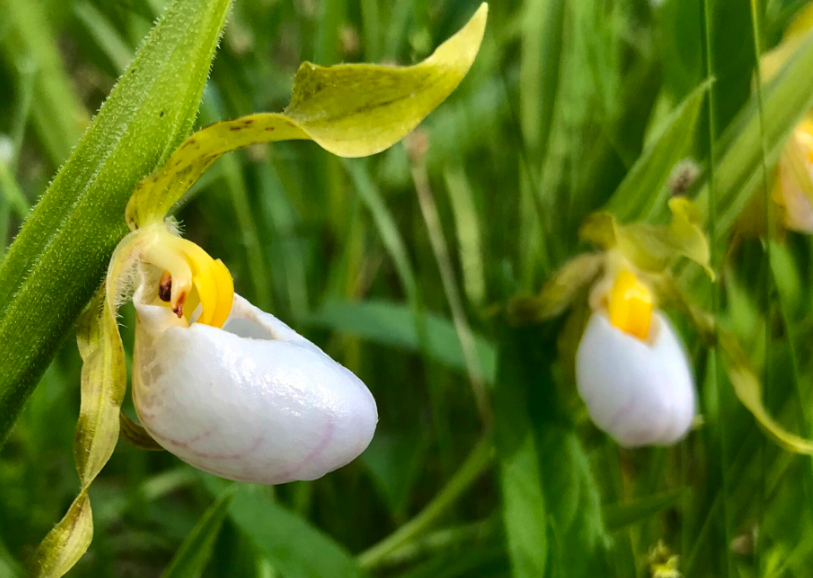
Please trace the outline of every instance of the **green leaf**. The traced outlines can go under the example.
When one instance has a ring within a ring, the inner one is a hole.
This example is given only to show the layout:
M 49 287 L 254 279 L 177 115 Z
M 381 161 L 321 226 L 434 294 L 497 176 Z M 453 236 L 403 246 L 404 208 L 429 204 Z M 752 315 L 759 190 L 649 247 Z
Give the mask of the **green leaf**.
M 346 550 L 310 524 L 263 494 L 260 487 L 241 485 L 235 493 L 229 511 L 229 515 L 238 528 L 267 556 L 277 570 L 287 578 L 346 578 L 366 576 Z
M 485 28 L 488 9 L 483 3 L 465 27 L 435 50 L 429 58 L 414 66 L 398 67 L 364 64 L 352 64 L 323 67 L 306 62 L 301 65 L 296 75 L 290 103 L 283 113 L 259 113 L 233 120 L 216 123 L 197 132 L 174 153 L 160 171 L 139 183 L 127 208 L 127 220 L 131 228 L 145 226 L 162 219 L 172 207 L 217 158 L 228 152 L 254 144 L 290 140 L 312 140 L 331 153 L 344 157 L 361 157 L 381 152 L 399 141 L 454 91 L 469 70 L 479 50 Z
M 683 491 L 675 490 L 642 497 L 629 502 L 605 505 L 603 509 L 603 517 L 608 531 L 616 531 L 637 523 L 645 521 L 669 508 L 677 505 L 683 496 Z
M 5 440 L 10 428 L 64 336 L 97 287 L 112 252 L 127 230 L 122 218 L 126 203 L 138 181 L 162 164 L 191 129 L 230 0 L 175 0 L 150 34 L 64 166 L 60 170 L 14 242 L 0 268 L 0 351 L 4 352 L 0 370 L 0 445 Z
M 520 332 L 506 329 L 500 343 L 499 372 L 493 389 L 494 441 L 497 450 L 499 477 L 502 494 L 502 509 L 509 554 L 514 575 L 518 578 L 538 578 L 544 576 L 548 557 L 546 506 L 540 475 L 540 462 L 534 432 L 528 410 L 528 388 L 541 386 L 538 382 L 540 373 L 532 362 L 536 357 L 527 353 L 533 350 Z
M 595 571 L 602 561 L 601 553 L 608 543 L 602 512 L 599 489 L 591 471 L 589 460 L 574 430 L 547 418 L 537 419 L 536 426 L 543 487 L 551 529 L 551 543 L 549 563 L 553 576 L 579 576 L 602 575 Z M 534 416 L 542 416 L 544 412 L 536 411 Z
M 670 192 L 665 186 L 675 166 L 682 157 L 693 136 L 703 101 L 710 84 L 704 83 L 693 91 L 664 122 L 659 134 L 655 136 L 629 171 L 606 205 L 605 210 L 613 214 L 621 221 L 627 221 L 643 215 L 649 215 L 655 212 L 660 213 L 665 206 Z
M 419 353 L 421 350 L 412 310 L 405 305 L 384 301 L 369 301 L 358 303 L 353 302 L 331 301 L 321 306 L 315 313 L 301 321 L 307 325 L 325 328 L 354 335 L 373 342 Z M 428 338 L 428 354 L 435 360 L 448 367 L 466 373 L 466 365 L 459 339 L 451 321 L 440 316 L 426 313 L 426 327 Z M 475 335 L 474 339 L 484 378 L 489 382 L 494 381 L 496 359 L 493 347 L 485 338 Z
M 539 154 L 539 158 L 544 158 L 554 116 L 554 106 L 558 85 L 562 43 L 565 27 L 564 23 L 566 3 L 541 0 L 530 0 L 525 2 L 522 17 L 522 43 L 523 57 L 521 61 L 520 79 L 521 103 L 520 107 L 523 136 L 530 150 Z
M 197 578 L 201 575 L 211 557 L 215 541 L 225 519 L 232 501 L 235 486 L 231 486 L 209 507 L 186 538 L 163 574 L 161 578 Z

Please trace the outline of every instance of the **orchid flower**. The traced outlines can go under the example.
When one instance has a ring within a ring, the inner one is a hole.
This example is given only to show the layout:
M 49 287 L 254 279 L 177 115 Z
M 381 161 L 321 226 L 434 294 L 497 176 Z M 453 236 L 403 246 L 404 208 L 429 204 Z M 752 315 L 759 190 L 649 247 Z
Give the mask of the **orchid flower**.
M 143 254 L 136 266 L 139 283 L 133 297 L 137 315 L 133 377 L 133 401 L 139 418 L 146 431 L 159 445 L 197 468 L 234 480 L 275 484 L 296 480 L 313 480 L 352 461 L 370 444 L 377 421 L 376 403 L 366 386 L 352 373 L 271 314 L 263 312 L 235 293 L 231 277 L 226 267 L 192 242 L 176 237 L 160 223 L 140 232 Z
M 626 266 L 597 284 L 590 299 L 593 310 L 576 353 L 576 377 L 578 390 L 594 423 L 625 447 L 649 445 L 670 445 L 684 437 L 692 424 L 696 408 L 695 388 L 687 357 L 678 337 L 668 318 L 655 308 L 652 291 Z
M 787 229 L 806 234 L 813 234 L 813 117 L 809 113 L 793 131 L 783 150 L 776 168 L 774 182 L 771 194 L 773 201 L 780 207 L 784 224 Z M 785 31 L 782 41 L 777 47 L 761 58 L 760 67 L 762 81 L 767 82 L 777 75 L 781 68 L 804 40 L 813 26 L 813 5 L 809 5 L 801 10 Z
M 619 224 L 611 213 L 603 212 L 591 214 L 580 228 L 580 237 L 602 247 L 602 252 L 579 255 L 561 267 L 545 285 L 537 297 L 515 299 L 511 306 L 516 320 L 543 320 L 560 314 L 588 291 L 590 315 L 575 352 L 575 374 L 577 390 L 596 426 L 625 447 L 674 444 L 687 434 L 695 417 L 697 401 L 690 363 L 679 337 L 668 318 L 657 306 L 657 288 L 649 282 L 665 277 L 668 264 L 674 258 L 687 258 L 702 266 L 713 280 L 708 242 L 701 229 L 698 210 L 687 198 L 677 196 L 668 201 L 673 220 L 664 226 L 641 223 Z
M 407 67 L 348 64 L 325 68 L 304 62 L 296 74 L 290 105 L 281 113 L 258 113 L 209 125 L 185 140 L 157 171 L 138 182 L 123 217 L 132 232 L 122 239 L 111 258 L 105 282 L 76 326 L 82 360 L 82 401 L 75 439 L 75 454 L 81 489 L 64 518 L 45 537 L 34 559 L 34 576 L 59 577 L 71 569 L 91 544 L 93 525 L 88 489 L 112 454 L 120 433 L 133 444 L 150 449 L 166 449 L 195 467 L 234 480 L 272 484 L 315 479 L 354 460 L 371 442 L 377 422 L 376 404 L 368 389 L 358 378 L 280 320 L 236 295 L 228 268 L 192 242 L 179 237 L 173 221 L 165 217 L 179 199 L 221 155 L 249 145 L 287 140 L 312 140 L 331 153 L 345 157 L 369 156 L 396 144 L 457 87 L 473 64 L 484 34 L 488 5 L 482 4 L 470 21 L 423 62 Z M 119 410 L 126 393 L 126 363 L 116 315 L 119 307 L 132 299 L 137 317 L 132 378 L 134 403 L 141 425 Z

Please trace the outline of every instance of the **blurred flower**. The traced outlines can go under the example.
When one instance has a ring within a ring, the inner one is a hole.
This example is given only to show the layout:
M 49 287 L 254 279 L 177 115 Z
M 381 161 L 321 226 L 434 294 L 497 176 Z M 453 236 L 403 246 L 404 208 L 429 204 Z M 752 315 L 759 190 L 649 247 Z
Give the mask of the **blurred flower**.
M 775 177 L 771 196 L 773 200 L 782 210 L 782 216 L 785 228 L 807 234 L 813 233 L 813 117 L 808 116 L 794 130 L 786 144 L 776 168 Z M 762 81 L 766 83 L 775 77 L 785 63 L 793 54 L 813 27 L 813 4 L 802 9 L 786 30 L 781 43 L 773 50 L 763 56 L 760 62 Z
M 659 541 L 657 545 L 653 548 L 648 557 L 650 574 L 652 578 L 681 578 L 682 576 L 678 569 L 679 557 L 675 555 L 672 555 L 670 551 L 662 541 Z
M 783 151 L 778 164 L 771 198 L 783 209 L 784 224 L 789 229 L 808 234 L 813 233 L 813 120 L 807 118 L 793 132 Z
M 610 272 L 594 289 L 591 298 L 592 313 L 576 353 L 576 379 L 579 392 L 594 423 L 624 447 L 673 444 L 685 436 L 694 418 L 696 402 L 692 375 L 684 349 L 667 318 L 656 309 L 651 289 L 639 280 L 632 267 L 622 262 L 621 266 L 609 268 Z
M 376 404 L 368 389 L 356 376 L 282 322 L 235 294 L 228 269 L 193 243 L 170 234 L 164 229 L 144 248 L 139 284 L 133 298 L 137 314 L 133 378 L 133 402 L 143 426 L 159 445 L 195 467 L 232 480 L 268 483 L 315 479 L 352 461 L 367 447 L 373 437 L 377 420 Z

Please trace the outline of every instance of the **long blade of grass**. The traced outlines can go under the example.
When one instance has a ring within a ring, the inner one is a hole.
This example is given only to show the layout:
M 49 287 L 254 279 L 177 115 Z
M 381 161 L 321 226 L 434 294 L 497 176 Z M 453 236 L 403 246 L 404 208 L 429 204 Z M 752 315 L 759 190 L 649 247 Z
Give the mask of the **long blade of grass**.
M 436 262 L 438 266 L 445 295 L 451 311 L 454 325 L 462 348 L 468 376 L 475 401 L 482 422 L 486 426 L 490 425 L 491 419 L 490 403 L 486 393 L 481 363 L 477 355 L 474 337 L 466 316 L 454 270 L 432 190 L 429 183 L 428 173 L 425 164 L 419 160 L 415 160 L 412 167 L 413 181 Z
M 407 544 L 439 521 L 442 515 L 469 489 L 489 465 L 493 451 L 490 437 L 487 436 L 480 440 L 460 467 L 442 489 L 420 513 L 388 537 L 359 555 L 359 564 L 364 568 L 372 568 L 376 566 L 392 553 Z
M 187 536 L 167 568 L 162 574 L 162 578 L 197 578 L 202 574 L 213 553 L 214 544 L 228 513 L 235 487 L 232 486 L 221 494 L 219 498 L 206 510 L 192 530 Z
M 20 54 L 28 55 L 36 68 L 32 113 L 36 131 L 50 157 L 52 164 L 58 166 L 65 161 L 80 138 L 90 117 L 78 97 L 72 82 L 67 73 L 44 3 L 21 0 L 6 0 L 0 8 L 0 21 L 8 23 L 10 30 L 1 46 L 8 62 L 13 65 Z
M 694 134 L 704 98 L 709 87 L 709 83 L 704 83 L 695 89 L 674 111 L 661 127 L 660 132 L 638 158 L 606 205 L 604 209 L 614 214 L 622 223 L 649 215 L 663 216 L 667 209 L 667 203 L 670 193 L 665 186 L 676 164 L 682 157 Z

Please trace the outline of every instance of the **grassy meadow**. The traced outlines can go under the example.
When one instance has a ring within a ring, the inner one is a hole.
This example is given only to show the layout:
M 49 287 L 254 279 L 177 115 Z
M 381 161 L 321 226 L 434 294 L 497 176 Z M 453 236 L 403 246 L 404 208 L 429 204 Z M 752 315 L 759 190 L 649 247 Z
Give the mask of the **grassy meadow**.
M 763 75 L 758 58 L 778 46 L 805 0 L 491 0 L 483 47 L 461 85 L 404 142 L 368 159 L 341 159 L 306 141 L 258 145 L 224 156 L 196 183 L 174 212 L 188 237 L 229 266 L 238 293 L 295 328 L 360 377 L 376 398 L 380 422 L 372 445 L 353 463 L 316 481 L 270 486 L 232 484 L 194 469 L 167 452 L 145 452 L 122 441 L 90 490 L 96 535 L 70 576 L 86 577 L 407 578 L 501 577 L 808 578 L 813 575 L 813 462 L 774 443 L 735 395 L 719 348 L 700 331 L 687 311 L 703 311 L 738 339 L 763 387 L 766 408 L 784 428 L 806 438 L 813 436 L 813 244 L 810 236 L 786 229 L 770 193 L 783 143 L 813 104 L 813 35 L 806 36 L 777 75 Z M 535 294 L 564 263 L 596 248 L 579 237 L 579 227 L 591 213 L 607 209 L 621 222 L 668 223 L 668 199 L 679 192 L 696 201 L 708 239 L 715 282 L 696 263 L 671 259 L 669 271 L 689 305 L 662 303 L 686 345 L 697 389 L 699 418 L 687 437 L 674 446 L 624 449 L 593 425 L 575 387 L 574 354 L 588 313 L 586 287 L 573 291 L 571 308 L 541 320 L 511 313 L 514 296 Z M 0 259 L 166 6 L 164 0 L 0 0 Z M 475 11 L 480 0 L 234 0 L 194 126 L 286 106 L 300 62 L 416 64 L 459 29 Z M 71 444 L 78 414 L 81 362 L 72 330 L 68 332 L 0 451 L 0 578 L 21 577 L 39 542 L 64 514 L 79 489 Z M 130 363 L 135 312 L 130 305 L 121 310 L 122 336 Z

